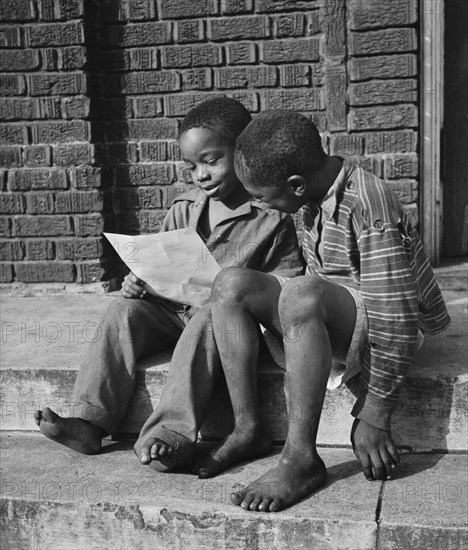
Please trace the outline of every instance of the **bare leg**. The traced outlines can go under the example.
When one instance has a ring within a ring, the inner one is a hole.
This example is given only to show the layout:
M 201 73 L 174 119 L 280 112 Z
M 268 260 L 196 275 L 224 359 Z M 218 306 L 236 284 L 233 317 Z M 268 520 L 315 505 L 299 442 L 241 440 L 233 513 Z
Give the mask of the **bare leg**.
M 276 278 L 263 273 L 241 268 L 229 268 L 222 271 L 215 281 L 213 288 L 212 304 L 213 328 L 234 413 L 234 430 L 220 446 L 213 451 L 208 459 L 196 469 L 199 476 L 204 478 L 213 476 L 223 471 L 236 462 L 260 456 L 269 452 L 271 448 L 271 438 L 262 424 L 258 403 L 257 388 L 257 366 L 259 346 L 258 333 L 258 321 L 278 334 L 279 321 L 277 305 L 281 288 Z
M 319 488 L 326 481 L 326 468 L 317 451 L 316 440 L 321 412 L 333 356 L 344 361 L 352 336 L 356 318 L 356 310 L 353 297 L 346 289 L 316 277 L 299 277 L 288 282 L 281 295 L 279 308 L 284 337 L 287 370 L 286 381 L 289 391 L 289 400 L 301 414 L 289 422 L 287 439 L 277 466 L 243 490 L 231 496 L 232 502 L 248 510 L 261 511 L 278 511 L 293 504 Z

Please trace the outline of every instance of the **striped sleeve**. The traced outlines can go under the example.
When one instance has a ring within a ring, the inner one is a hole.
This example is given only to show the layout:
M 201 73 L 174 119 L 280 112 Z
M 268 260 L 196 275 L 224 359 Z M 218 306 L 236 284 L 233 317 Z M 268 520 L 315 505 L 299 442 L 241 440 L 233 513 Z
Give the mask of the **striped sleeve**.
M 370 350 L 370 361 L 364 364 L 361 374 L 361 383 L 364 390 L 355 405 L 352 412 L 354 416 L 382 429 L 390 429 L 390 419 L 398 398 L 399 391 L 415 352 L 417 343 L 419 313 L 417 283 L 414 279 L 411 269 L 411 255 L 409 250 L 403 246 L 398 224 L 402 212 L 398 200 L 382 181 L 371 185 L 361 185 L 362 208 L 355 215 L 354 223 L 360 260 L 361 293 L 367 309 Z

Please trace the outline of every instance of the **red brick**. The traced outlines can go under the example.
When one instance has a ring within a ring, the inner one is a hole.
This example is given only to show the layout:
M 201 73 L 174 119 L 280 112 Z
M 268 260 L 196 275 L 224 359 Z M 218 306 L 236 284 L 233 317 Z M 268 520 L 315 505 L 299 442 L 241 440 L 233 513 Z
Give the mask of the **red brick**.
M 156 13 L 155 4 L 154 0 L 132 0 L 126 4 L 128 15 L 129 20 L 147 20 L 156 18 Z
M 58 71 L 60 68 L 59 53 L 59 49 L 46 48 L 41 50 L 42 66 L 43 71 Z
M 222 52 L 221 47 L 210 44 L 202 44 L 204 45 L 182 46 L 168 46 L 162 48 L 162 65 L 166 68 L 185 68 L 220 65 L 222 62 Z
M 257 59 L 257 52 L 255 44 L 248 42 L 246 43 L 242 42 L 232 44 L 228 44 L 226 47 L 227 52 L 228 64 L 232 65 L 243 64 L 251 64 L 256 63 Z
M 60 99 L 56 98 L 40 98 L 36 99 L 28 98 L 16 98 L 14 99 L 3 99 L 0 103 L 0 115 L 3 120 L 28 120 L 49 118 L 61 118 Z
M 350 105 L 356 105 L 385 104 L 391 103 L 412 102 L 417 102 L 417 83 L 415 79 L 397 80 L 370 81 L 362 83 L 350 85 L 349 89 Z
M 59 282 L 73 282 L 75 278 L 75 271 L 74 266 L 70 263 L 50 261 L 48 262 L 26 262 L 18 263 L 15 267 L 18 281 L 28 283 Z
M 2 22 L 17 21 L 25 21 L 34 20 L 35 14 L 31 4 L 28 0 L 2 0 L 0 4 L 0 19 Z
M 347 4 L 351 29 L 358 30 L 362 30 L 377 27 L 387 27 L 408 26 L 417 22 L 417 13 L 418 5 L 416 0 L 393 0 L 389 2 L 383 3 L 379 0 L 367 0 L 363 3 L 362 0 L 349 0 Z
M 44 143 L 48 144 L 53 143 L 65 143 L 79 141 L 89 141 L 89 123 L 77 120 L 78 121 L 56 122 L 42 122 L 36 123 L 32 128 L 32 135 L 33 143 Z
M 8 185 L 10 190 L 15 191 L 42 190 L 67 189 L 66 173 L 62 170 L 52 169 L 39 169 L 30 170 L 26 169 L 10 171 L 8 175 Z
M 344 134 L 340 135 L 336 135 L 332 134 L 330 137 L 330 154 L 335 155 L 362 155 L 364 152 L 364 137 L 360 135 Z
M 211 73 L 211 69 L 199 68 L 201 69 L 189 69 L 181 71 L 182 81 L 182 88 L 184 91 L 195 90 L 206 90 L 211 89 L 213 85 L 212 80 Z
M 327 111 L 328 126 L 331 131 L 346 130 L 347 126 L 346 112 L 347 94 L 347 89 L 346 70 L 344 64 L 334 65 L 325 65 L 324 84 L 324 100 Z
M 0 59 L 0 71 L 6 71 L 10 72 L 19 71 L 29 71 L 37 69 L 40 67 L 39 52 L 32 50 L 7 50 L 2 52 Z
M 106 276 L 106 271 L 104 266 L 101 261 L 96 260 L 92 262 L 84 262 L 77 264 L 77 278 L 75 282 L 85 284 L 99 282 L 104 280 Z
M 13 48 L 22 47 L 23 43 L 21 28 L 9 25 L 7 26 L 0 26 L 0 47 L 5 48 Z
M 81 18 L 83 14 L 83 0 L 41 0 L 41 18 L 45 20 L 68 20 Z
M 270 12 L 276 12 L 292 10 L 307 10 L 317 8 L 320 3 L 316 0 L 257 0 L 256 5 L 256 11 L 269 13 Z
M 204 40 L 205 36 L 205 29 L 203 20 L 199 19 L 192 20 L 178 21 L 176 25 L 176 34 L 175 41 L 179 43 L 185 43 L 196 42 Z
M 115 186 L 128 186 L 171 185 L 175 180 L 174 168 L 171 164 L 163 164 L 139 165 L 119 166 L 115 168 Z
M 413 178 L 418 176 L 419 161 L 416 153 L 410 153 L 408 154 L 398 154 L 386 157 L 385 162 L 385 177 L 390 179 L 409 178 Z
M 378 106 L 363 108 L 351 108 L 349 115 L 349 130 L 369 130 L 418 127 L 418 111 L 416 106 L 411 104 L 402 104 L 400 105 Z
M 199 17 L 218 14 L 217 0 L 197 0 L 197 2 L 193 2 L 193 0 L 162 0 L 161 5 L 161 17 L 164 19 L 171 19 Z
M 128 124 L 129 138 L 136 141 L 144 140 L 167 139 L 173 139 L 177 137 L 177 121 L 164 118 L 158 118 L 156 119 L 150 119 L 130 120 Z
M 10 237 L 11 235 L 11 226 L 10 219 L 6 217 L 2 216 L 1 218 L 0 216 L 0 237 Z
M 86 82 L 85 75 L 81 73 L 69 73 L 63 74 L 59 73 L 55 74 L 49 73 L 43 73 L 43 74 L 28 76 L 29 84 L 29 93 L 33 96 L 56 95 L 71 95 L 82 94 L 86 92 Z
M 69 216 L 45 215 L 47 216 L 31 216 L 17 216 L 14 218 L 13 233 L 14 236 L 25 237 L 39 237 L 72 235 L 73 231 Z
M 413 54 L 402 54 L 400 55 L 390 55 L 356 58 L 352 58 L 348 64 L 350 79 L 355 80 L 382 79 L 415 76 L 418 70 L 418 63 L 417 56 Z
M 70 171 L 70 176 L 73 187 L 77 189 L 83 189 L 105 187 L 106 181 L 106 175 L 103 169 L 99 167 L 93 167 L 87 166 L 85 167 L 78 167 Z
M 0 124 L 0 142 L 4 145 L 8 145 L 23 144 L 27 143 L 27 134 L 26 129 L 24 125 L 12 124 Z
M 305 15 L 302 13 L 296 13 L 292 14 L 286 14 L 275 17 L 273 21 L 274 27 L 274 33 L 277 38 L 295 37 L 299 37 L 304 35 L 305 29 Z
M 371 31 L 364 33 L 351 33 L 350 50 L 351 55 L 372 55 L 381 53 L 385 54 L 397 52 L 407 52 L 416 50 L 418 46 L 416 30 L 408 28 L 397 28 L 395 29 L 388 29 L 375 31 Z
M 9 146 L 11 147 L 0 147 L 0 166 L 7 167 L 18 167 L 22 165 L 22 161 L 21 148 L 17 147 Z
M 0 95 L 3 96 L 20 95 L 24 93 L 26 89 L 25 81 L 23 76 L 4 74 L 0 74 Z
M 163 141 L 151 141 L 149 142 L 143 142 L 139 144 L 140 150 L 140 157 L 141 161 L 146 162 L 164 162 L 168 160 L 167 142 Z
M 80 22 L 74 22 L 72 23 L 58 23 L 30 26 L 27 30 L 30 46 L 36 47 L 65 46 L 83 44 L 84 40 L 83 24 Z
M 43 167 L 50 166 L 51 162 L 51 150 L 49 146 L 29 146 L 24 148 L 24 162 L 25 166 L 30 167 Z
M 26 256 L 28 260 L 35 261 L 46 260 L 50 260 L 55 258 L 55 250 L 53 241 L 46 239 L 35 239 L 26 241 Z
M 323 41 L 323 53 L 326 58 L 335 57 L 343 58 L 346 53 L 346 6 L 344 0 L 326 0 L 322 3 L 319 16 L 321 28 L 324 34 Z
M 89 190 L 85 191 L 79 191 L 63 192 L 56 195 L 55 208 L 57 213 L 79 213 L 100 212 L 103 207 L 103 196 L 101 192 L 96 190 Z
M 308 36 L 316 35 L 322 31 L 322 22 L 320 19 L 320 10 L 316 10 L 310 13 L 307 13 L 306 34 Z
M 305 61 L 316 61 L 320 58 L 319 47 L 319 38 L 297 38 L 299 39 L 281 40 L 277 40 L 263 43 L 263 61 L 266 63 L 287 63 Z
M 176 161 L 181 160 L 181 156 L 180 149 L 178 141 L 170 141 L 167 143 L 168 149 L 168 158 L 174 161 Z
M 221 41 L 241 39 L 249 39 L 266 38 L 270 36 L 270 27 L 268 18 L 263 16 L 236 16 L 209 20 L 209 30 L 208 35 L 211 40 L 216 41 Z
M 310 65 L 300 64 L 296 64 L 294 65 L 285 65 L 280 67 L 280 80 L 281 86 L 290 87 L 311 86 L 311 75 L 312 73 Z
M 34 192 L 30 193 L 26 196 L 27 202 L 27 214 L 50 214 L 54 213 L 54 194 L 47 192 Z
M 98 259 L 102 254 L 102 243 L 101 239 L 95 238 L 93 239 L 61 239 L 56 241 L 56 249 L 57 259 L 62 260 L 77 260 Z
M 347 160 L 361 167 L 365 170 L 370 172 L 378 177 L 382 177 L 382 164 L 381 159 L 376 157 L 362 156 L 348 156 Z
M 163 111 L 162 104 L 162 97 L 148 96 L 150 97 L 140 97 L 133 100 L 134 112 L 136 118 L 149 118 L 161 116 Z
M 0 241 L 0 257 L 5 261 L 18 261 L 24 259 L 24 249 L 22 241 L 10 240 Z
M 110 26 L 101 28 L 99 34 L 99 42 L 102 47 L 121 47 L 126 48 L 140 46 L 162 44 L 169 44 L 172 40 L 170 23 L 160 22 L 147 22 L 141 23 L 129 24 L 125 26 Z
M 222 14 L 226 14 L 228 15 L 249 13 L 253 11 L 253 0 L 222 0 L 221 9 Z
M 266 90 L 262 92 L 264 99 L 264 108 L 270 110 L 286 108 L 301 111 L 313 111 L 322 109 L 323 107 L 320 95 L 320 90 L 316 89 L 301 90 Z
M 62 107 L 63 117 L 67 119 L 81 119 L 88 118 L 90 113 L 90 97 L 79 97 L 65 98 L 62 99 Z
M 104 218 L 102 214 L 94 213 L 96 214 L 80 215 L 74 215 L 75 232 L 76 236 L 81 237 L 101 236 L 104 229 Z
M 158 69 L 159 67 L 158 51 L 154 48 L 139 48 L 128 52 L 129 69 L 136 70 L 141 70 Z M 122 56 L 122 51 L 120 51 L 120 56 Z
M 23 194 L 13 193 L 2 193 L 0 196 L 0 213 L 5 214 L 19 214 L 25 212 L 25 203 Z
M 154 209 L 163 207 L 162 198 L 162 189 L 152 186 L 150 187 L 143 187 L 125 188 L 117 190 L 114 194 L 114 205 L 119 210 Z
M 189 110 L 200 102 L 209 99 L 224 96 L 225 94 L 207 92 L 203 94 L 190 94 L 170 95 L 165 97 L 165 104 L 166 114 L 169 116 L 183 116 Z M 226 95 L 234 98 L 241 102 L 249 110 L 253 112 L 258 111 L 258 99 L 256 94 L 249 91 L 240 91 L 238 92 L 231 92 Z
M 14 278 L 13 265 L 8 263 L 0 262 L 0 283 L 9 283 L 13 282 Z
M 418 200 L 418 181 L 411 179 L 400 179 L 396 180 L 389 180 L 386 182 L 398 196 L 400 200 L 403 204 L 413 203 Z
M 121 88 L 124 93 L 129 94 L 133 94 L 161 92 L 176 91 L 180 89 L 180 79 L 178 74 L 172 71 L 152 71 L 150 72 L 142 72 L 130 73 L 122 76 L 122 83 Z
M 277 67 L 272 67 L 264 66 L 262 67 L 232 68 L 227 68 L 215 69 L 216 85 L 219 89 L 254 87 L 271 87 L 277 85 Z
M 54 164 L 58 166 L 70 166 L 86 164 L 93 164 L 93 146 L 88 143 L 81 143 L 79 144 L 74 144 L 60 145 L 53 147 L 53 154 Z
M 409 130 L 407 131 L 379 132 L 365 134 L 366 150 L 366 154 L 387 153 L 401 153 L 416 152 L 417 144 L 417 132 Z

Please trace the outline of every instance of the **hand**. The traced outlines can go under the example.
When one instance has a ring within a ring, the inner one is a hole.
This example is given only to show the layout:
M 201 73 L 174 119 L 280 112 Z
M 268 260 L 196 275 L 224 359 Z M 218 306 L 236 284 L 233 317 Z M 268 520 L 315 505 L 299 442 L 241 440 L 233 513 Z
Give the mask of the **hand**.
M 377 428 L 362 420 L 355 419 L 351 433 L 351 441 L 354 453 L 360 462 L 366 479 L 371 480 L 375 479 L 382 480 L 390 479 L 392 474 L 392 470 L 399 464 L 400 460 L 398 452 L 391 438 L 390 431 Z
M 129 273 L 124 279 L 122 285 L 121 294 L 126 298 L 143 298 L 146 293 L 143 287 L 144 282 L 137 277 L 133 273 Z

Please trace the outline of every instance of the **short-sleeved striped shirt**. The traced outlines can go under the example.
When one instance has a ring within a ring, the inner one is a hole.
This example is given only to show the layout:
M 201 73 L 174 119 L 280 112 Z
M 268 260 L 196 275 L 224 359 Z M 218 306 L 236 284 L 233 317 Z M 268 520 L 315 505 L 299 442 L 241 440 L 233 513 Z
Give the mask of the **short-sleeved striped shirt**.
M 397 197 L 387 184 L 377 177 L 356 166 L 345 162 L 335 182 L 321 203 L 311 203 L 303 207 L 303 253 L 307 263 L 306 274 L 316 273 L 324 278 L 359 290 L 366 306 L 369 330 L 369 338 L 361 373 L 361 385 L 362 393 L 353 409 L 353 415 L 381 428 L 389 429 L 391 415 L 396 404 L 400 387 L 416 350 L 419 328 L 425 334 L 434 334 L 443 330 L 450 321 L 443 298 L 417 232 L 412 226 Z

